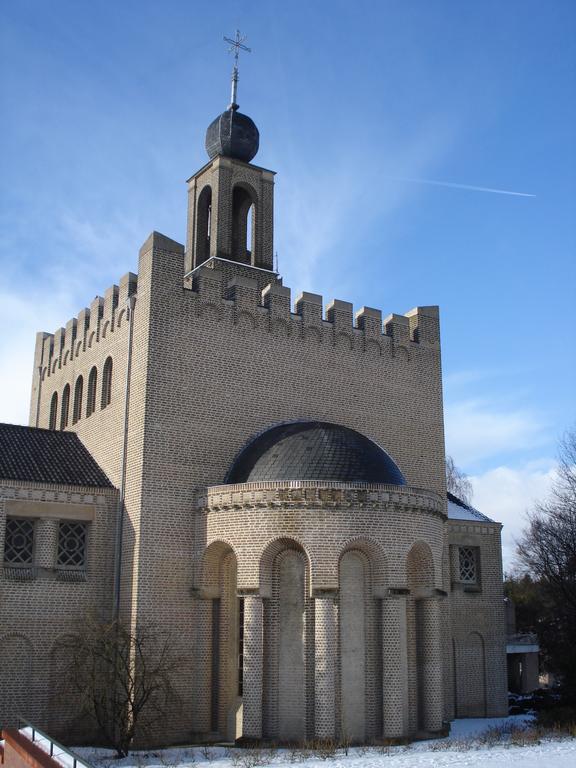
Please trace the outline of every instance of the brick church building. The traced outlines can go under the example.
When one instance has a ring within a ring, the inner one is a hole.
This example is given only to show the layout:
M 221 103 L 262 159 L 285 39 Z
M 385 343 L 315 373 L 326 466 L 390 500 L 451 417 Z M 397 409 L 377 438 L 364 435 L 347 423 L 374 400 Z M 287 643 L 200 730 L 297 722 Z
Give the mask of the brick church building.
M 161 737 L 167 742 L 246 739 L 282 742 L 344 737 L 356 742 L 437 734 L 455 717 L 506 714 L 506 669 L 500 526 L 446 493 L 439 321 L 438 307 L 426 306 L 383 318 L 380 310 L 362 306 L 355 314 L 350 303 L 306 292 L 294 299 L 273 266 L 274 172 L 254 164 L 260 134 L 233 99 L 229 108 L 209 125 L 206 138 L 208 162 L 188 180 L 188 228 L 185 246 L 155 231 L 141 246 L 138 275 L 128 274 L 55 332 L 37 335 L 29 426 L 0 425 L 0 726 L 13 725 L 19 714 L 58 737 L 77 732 L 75 707 L 54 697 L 59 639 L 73 634 L 87 609 L 118 616 L 136 631 L 141 622 L 157 622 L 169 632 L 177 651 L 188 659 L 176 681 L 180 699 Z

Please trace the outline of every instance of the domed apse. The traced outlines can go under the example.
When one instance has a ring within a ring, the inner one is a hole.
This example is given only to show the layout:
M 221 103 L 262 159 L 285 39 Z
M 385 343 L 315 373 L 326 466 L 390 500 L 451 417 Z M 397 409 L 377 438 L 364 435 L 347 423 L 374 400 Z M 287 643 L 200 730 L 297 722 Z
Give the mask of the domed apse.
M 382 448 L 361 434 L 349 428 L 324 422 L 290 422 L 275 426 L 258 436 L 243 449 L 232 466 L 225 481 L 230 484 L 254 482 L 293 481 L 329 481 L 405 485 L 405 479 L 395 463 Z

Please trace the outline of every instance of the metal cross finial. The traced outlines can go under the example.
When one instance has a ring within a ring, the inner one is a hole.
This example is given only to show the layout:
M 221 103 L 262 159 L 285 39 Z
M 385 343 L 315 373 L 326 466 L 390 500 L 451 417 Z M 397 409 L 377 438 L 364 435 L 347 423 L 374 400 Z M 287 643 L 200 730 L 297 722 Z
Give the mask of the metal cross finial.
M 238 108 L 238 104 L 236 102 L 237 94 L 238 72 L 238 61 L 240 50 L 251 52 L 251 48 L 247 47 L 243 43 L 246 37 L 241 35 L 240 31 L 236 29 L 236 35 L 235 39 L 224 36 L 224 41 L 230 44 L 229 53 L 234 53 L 234 65 L 232 73 L 231 101 L 230 108 L 234 110 Z

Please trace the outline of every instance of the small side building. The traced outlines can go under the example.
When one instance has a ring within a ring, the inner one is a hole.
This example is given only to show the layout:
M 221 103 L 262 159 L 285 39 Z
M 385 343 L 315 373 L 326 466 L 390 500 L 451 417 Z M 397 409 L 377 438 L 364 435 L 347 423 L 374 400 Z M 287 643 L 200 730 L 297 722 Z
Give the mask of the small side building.
M 110 613 L 111 607 L 117 491 L 75 433 L 0 423 L 0 550 L 3 554 L 3 566 L 0 571 L 0 722 L 4 727 L 17 725 L 19 716 L 41 723 L 49 730 L 73 737 L 73 729 L 82 725 L 75 722 L 74 702 L 50 701 L 57 697 L 59 670 L 63 660 L 58 650 L 61 639 L 74 633 L 77 623 L 85 612 Z M 68 723 L 69 734 L 62 733 L 62 722 Z
M 450 607 L 452 631 L 453 677 L 453 701 L 455 717 L 480 717 L 505 715 L 506 659 L 503 652 L 505 619 L 502 592 L 501 525 L 448 492 L 447 537 L 450 555 Z

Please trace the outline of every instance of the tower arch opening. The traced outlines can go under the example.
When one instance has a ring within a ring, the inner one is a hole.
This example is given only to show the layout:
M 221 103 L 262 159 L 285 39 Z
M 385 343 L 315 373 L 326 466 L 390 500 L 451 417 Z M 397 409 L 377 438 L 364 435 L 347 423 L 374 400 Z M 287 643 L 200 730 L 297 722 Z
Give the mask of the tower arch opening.
M 232 192 L 232 259 L 241 263 L 256 265 L 256 228 L 257 212 L 256 208 L 257 198 L 256 192 L 247 184 L 236 184 Z
M 195 266 L 198 266 L 207 260 L 210 256 L 210 249 L 211 237 L 210 239 L 212 216 L 212 189 L 210 185 L 206 185 L 201 191 L 197 201 L 196 212 L 196 230 L 195 234 L 196 248 Z

